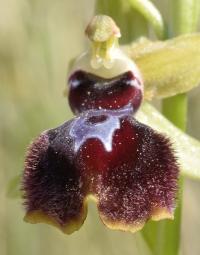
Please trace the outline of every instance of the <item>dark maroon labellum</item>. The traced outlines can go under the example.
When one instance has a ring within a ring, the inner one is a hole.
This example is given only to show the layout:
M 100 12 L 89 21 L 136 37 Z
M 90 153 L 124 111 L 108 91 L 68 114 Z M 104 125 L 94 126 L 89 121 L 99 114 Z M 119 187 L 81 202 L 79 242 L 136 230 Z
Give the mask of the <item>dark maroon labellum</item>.
M 69 87 L 70 85 L 69 94 L 69 103 L 72 110 L 75 114 L 91 109 L 107 109 L 111 110 L 118 109 L 122 108 L 128 105 L 132 107 L 134 112 L 138 109 L 141 103 L 143 94 L 142 91 L 142 87 L 140 81 L 133 75 L 132 71 L 128 71 L 115 77 L 109 79 L 103 78 L 87 72 L 79 70 L 73 73 L 69 79 Z
M 52 224 L 58 227 L 65 233 L 71 233 L 82 225 L 87 213 L 87 206 L 86 202 L 87 197 L 92 195 L 97 202 L 101 219 L 110 228 L 134 231 L 140 230 L 148 219 L 159 219 L 172 217 L 174 207 L 177 188 L 178 168 L 169 140 L 148 127 L 138 122 L 131 116 L 129 108 L 117 110 L 94 110 L 88 111 L 56 128 L 42 133 L 31 146 L 27 155 L 23 183 L 24 196 L 27 213 L 26 220 L 33 223 L 44 222 Z

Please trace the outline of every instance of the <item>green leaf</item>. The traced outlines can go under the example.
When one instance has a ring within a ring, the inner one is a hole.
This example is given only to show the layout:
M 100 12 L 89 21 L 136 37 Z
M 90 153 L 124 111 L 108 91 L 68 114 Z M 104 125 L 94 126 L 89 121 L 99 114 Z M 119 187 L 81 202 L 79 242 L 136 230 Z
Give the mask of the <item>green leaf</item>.
M 178 159 L 179 165 L 180 163 L 181 174 L 188 177 L 196 179 L 200 179 L 200 142 L 191 137 L 176 127 L 169 121 L 158 111 L 154 107 L 147 103 L 144 103 L 140 111 L 137 113 L 136 118 L 140 121 L 150 126 L 156 130 L 165 134 L 171 139 L 175 151 Z
M 153 42 L 143 38 L 130 46 L 124 47 L 125 52 L 135 61 L 139 68 L 144 79 L 145 93 L 145 98 L 150 99 L 154 97 L 163 98 L 173 96 L 177 94 L 184 93 L 199 85 L 200 81 L 200 34 L 188 34 L 164 41 L 159 41 Z

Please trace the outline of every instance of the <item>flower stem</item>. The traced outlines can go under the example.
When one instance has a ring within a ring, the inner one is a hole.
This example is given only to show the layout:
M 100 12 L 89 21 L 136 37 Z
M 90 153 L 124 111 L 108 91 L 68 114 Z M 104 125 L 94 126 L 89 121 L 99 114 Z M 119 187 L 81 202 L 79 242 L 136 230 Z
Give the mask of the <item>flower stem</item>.
M 198 0 L 179 0 L 173 1 L 175 0 L 169 0 L 172 17 L 170 17 L 171 24 L 170 25 L 171 29 L 170 30 L 171 35 L 174 36 L 188 33 L 195 32 L 197 29 L 200 11 L 200 1 Z
M 180 94 L 173 97 L 163 100 L 162 109 L 163 113 L 171 122 L 182 130 L 184 131 L 186 130 L 187 120 L 187 107 L 188 103 L 187 96 L 186 94 Z M 173 255 L 171 254 L 175 255 L 179 254 L 180 246 L 181 227 L 182 217 L 182 203 L 183 189 L 184 181 L 182 175 L 179 180 L 179 187 L 178 202 L 178 206 L 175 212 L 174 219 L 174 221 L 169 223 L 165 225 L 165 230 L 167 234 L 167 238 L 165 239 L 168 246 L 172 241 L 176 244 L 173 250 L 168 254 Z
M 198 20 L 198 16 L 200 8 L 199 0 L 170 0 L 171 7 L 172 11 L 172 22 L 170 28 L 170 33 L 171 37 L 192 32 L 196 30 Z M 173 97 L 163 100 L 162 109 L 163 113 L 171 122 L 182 130 L 186 132 L 187 118 L 187 108 L 188 102 L 186 94 L 180 94 Z M 165 226 L 167 231 L 169 231 L 166 237 L 166 241 L 170 245 L 172 240 L 176 245 L 175 249 L 167 254 L 174 255 L 179 254 L 180 246 L 180 238 L 182 215 L 182 198 L 183 184 L 184 182 L 183 177 L 180 177 L 179 184 L 179 196 L 178 207 L 175 213 L 175 219 L 173 222 L 169 223 Z
M 180 94 L 163 100 L 162 109 L 163 113 L 171 122 L 182 130 L 184 131 L 186 130 L 187 114 L 187 95 L 185 94 Z

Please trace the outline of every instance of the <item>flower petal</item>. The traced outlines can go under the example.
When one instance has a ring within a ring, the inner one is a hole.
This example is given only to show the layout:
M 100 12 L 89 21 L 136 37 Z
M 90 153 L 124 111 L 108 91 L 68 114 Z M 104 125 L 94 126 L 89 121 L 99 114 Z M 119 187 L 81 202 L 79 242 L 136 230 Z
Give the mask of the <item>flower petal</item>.
M 65 233 L 70 233 L 79 228 L 86 217 L 86 198 L 93 197 L 97 203 L 101 219 L 109 228 L 127 230 L 134 232 L 142 228 L 148 219 L 159 220 L 165 218 L 173 218 L 177 188 L 178 168 L 169 140 L 162 135 L 157 133 L 149 127 L 138 122 L 131 117 L 132 108 L 125 108 L 120 110 L 102 110 L 88 111 L 57 128 L 42 133 L 30 147 L 26 161 L 23 185 L 27 214 L 25 219 L 31 223 L 44 222 L 52 224 L 58 227 Z
M 42 133 L 29 148 L 25 166 L 25 170 L 23 180 L 23 186 L 25 202 L 27 213 L 24 220 L 33 223 L 44 222 L 56 226 L 66 233 L 70 233 L 79 228 L 82 224 L 86 216 L 87 209 L 84 202 L 84 195 L 85 193 L 83 187 L 81 186 L 82 180 L 79 169 L 77 169 L 71 158 L 70 140 L 65 139 L 65 135 L 63 132 L 68 132 L 68 123 L 67 123 L 64 130 L 55 129 Z
M 172 219 L 175 205 L 175 200 L 177 189 L 178 168 L 176 162 L 169 140 L 162 135 L 158 134 L 149 127 L 141 124 L 130 118 L 124 119 L 121 120 L 121 128 L 115 134 L 113 141 L 113 153 L 106 158 L 102 158 L 103 163 L 107 161 L 107 169 L 100 174 L 97 186 L 98 206 L 100 213 L 100 217 L 107 226 L 113 229 L 127 230 L 133 232 L 142 228 L 146 221 L 150 219 L 154 220 L 158 220 L 166 218 Z
M 200 40 L 200 34 L 191 34 L 180 36 L 170 40 L 153 42 L 146 39 L 143 39 L 124 48 L 129 57 L 133 58 L 140 70 L 144 80 L 145 90 L 145 99 L 151 99 L 154 97 L 159 98 L 163 98 L 173 96 L 177 94 L 186 92 L 199 85 L 200 83 L 200 46 L 199 48 Z

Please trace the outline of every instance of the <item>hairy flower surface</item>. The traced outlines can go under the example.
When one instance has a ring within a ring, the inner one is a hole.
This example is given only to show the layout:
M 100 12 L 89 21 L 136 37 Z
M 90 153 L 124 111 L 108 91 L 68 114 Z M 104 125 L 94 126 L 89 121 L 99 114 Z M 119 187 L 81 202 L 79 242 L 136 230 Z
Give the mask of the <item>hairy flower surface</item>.
M 23 188 L 25 192 L 25 202 L 27 213 L 25 219 L 32 223 L 43 222 L 55 225 L 66 233 L 71 233 L 82 225 L 86 217 L 87 211 L 87 199 L 91 197 L 96 200 L 101 220 L 111 229 L 127 230 L 134 232 L 142 228 L 147 219 L 159 220 L 165 218 L 173 218 L 177 188 L 178 169 L 169 140 L 149 127 L 137 122 L 130 114 L 130 107 L 116 111 L 106 110 L 88 111 L 56 128 L 43 132 L 33 143 L 28 150 L 23 181 Z

